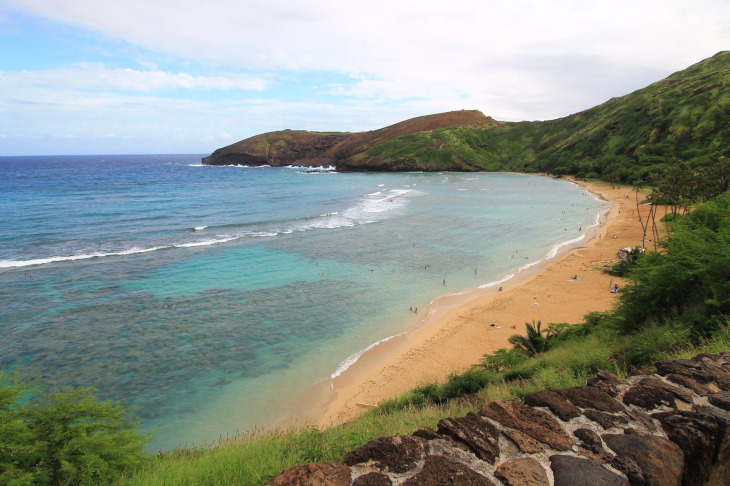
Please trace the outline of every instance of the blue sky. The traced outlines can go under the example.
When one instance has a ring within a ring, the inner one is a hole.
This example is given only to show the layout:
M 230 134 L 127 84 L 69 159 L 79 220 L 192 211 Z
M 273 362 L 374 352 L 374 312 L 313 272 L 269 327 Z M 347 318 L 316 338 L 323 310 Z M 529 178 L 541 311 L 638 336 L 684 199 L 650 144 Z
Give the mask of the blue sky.
M 554 0 L 550 1 L 434 0 L 299 0 L 0 0 L 0 155 L 147 153 L 209 153 L 218 148 L 262 132 L 288 128 L 327 131 L 361 131 L 379 128 L 414 116 L 460 109 L 477 109 L 499 120 L 514 121 L 551 119 L 569 115 L 640 88 L 730 47 L 730 4 L 727 0 L 659 1 Z

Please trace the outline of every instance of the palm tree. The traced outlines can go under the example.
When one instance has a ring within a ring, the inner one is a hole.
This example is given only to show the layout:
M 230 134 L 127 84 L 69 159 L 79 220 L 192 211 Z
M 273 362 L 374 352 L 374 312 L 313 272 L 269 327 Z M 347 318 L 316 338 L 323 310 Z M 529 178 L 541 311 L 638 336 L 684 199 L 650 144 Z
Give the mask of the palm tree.
M 512 344 L 515 349 L 520 349 L 527 353 L 531 357 L 546 351 L 548 346 L 547 344 L 548 338 L 542 335 L 541 326 L 541 321 L 537 321 L 536 326 L 534 319 L 532 324 L 526 323 L 527 336 L 517 335 L 513 335 L 507 340 Z

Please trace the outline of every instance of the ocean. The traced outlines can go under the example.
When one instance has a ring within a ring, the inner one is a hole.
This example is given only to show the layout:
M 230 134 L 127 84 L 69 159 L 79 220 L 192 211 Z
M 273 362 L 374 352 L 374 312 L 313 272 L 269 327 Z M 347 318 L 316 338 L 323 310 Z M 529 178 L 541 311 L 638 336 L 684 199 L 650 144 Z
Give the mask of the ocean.
M 368 347 L 403 332 L 415 322 L 409 307 L 424 309 L 437 296 L 498 284 L 522 269 L 554 256 L 559 246 L 579 242 L 607 205 L 567 180 L 509 173 L 337 173 L 328 169 L 201 166 L 200 155 L 122 156 L 0 157 L 0 368 L 16 367 L 22 377 L 44 379 L 52 390 L 69 386 L 94 386 L 101 398 L 119 400 L 133 407 L 145 433 L 153 431 L 150 451 L 211 443 L 220 437 L 249 431 L 296 412 L 298 396 L 342 373 Z

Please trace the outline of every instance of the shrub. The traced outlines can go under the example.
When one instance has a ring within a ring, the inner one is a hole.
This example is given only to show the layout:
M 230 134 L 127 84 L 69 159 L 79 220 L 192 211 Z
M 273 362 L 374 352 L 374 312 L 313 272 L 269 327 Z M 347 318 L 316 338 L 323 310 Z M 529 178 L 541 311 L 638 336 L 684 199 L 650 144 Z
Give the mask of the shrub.
M 121 404 L 96 399 L 93 388 L 70 389 L 52 393 L 39 391 L 39 384 L 20 381 L 15 373 L 0 371 L 0 484 L 29 485 L 41 485 L 111 484 L 124 470 L 138 467 L 147 460 L 143 450 L 147 438 L 137 433 L 137 424 L 129 421 L 129 415 Z

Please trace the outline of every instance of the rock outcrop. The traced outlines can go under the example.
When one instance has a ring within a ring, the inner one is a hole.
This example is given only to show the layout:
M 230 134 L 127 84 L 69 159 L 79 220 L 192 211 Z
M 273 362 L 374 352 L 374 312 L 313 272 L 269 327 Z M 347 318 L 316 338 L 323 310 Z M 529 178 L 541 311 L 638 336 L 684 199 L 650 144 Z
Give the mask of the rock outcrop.
M 582 486 L 587 485 L 730 486 L 730 352 L 719 355 L 701 355 L 691 359 L 655 363 L 657 373 L 632 376 L 621 382 L 608 372 L 601 372 L 584 387 L 528 393 L 523 404 L 517 401 L 495 401 L 479 412 L 441 420 L 436 429 L 419 430 L 412 435 L 377 439 L 349 453 L 343 463 L 335 462 L 298 466 L 285 470 L 268 485 L 429 485 Z
M 416 166 L 410 166 L 407 160 L 403 160 L 401 166 L 386 165 L 376 157 L 364 157 L 365 152 L 372 147 L 400 136 L 443 128 L 472 126 L 479 127 L 500 123 L 476 110 L 464 110 L 419 117 L 404 121 L 391 126 L 367 132 L 342 133 L 313 132 L 294 130 L 285 130 L 258 135 L 219 149 L 209 156 L 202 159 L 204 165 L 247 165 L 252 166 L 269 165 L 277 167 L 290 165 L 311 167 L 330 166 L 342 171 L 378 171 L 411 170 Z M 457 164 L 451 169 L 464 170 Z

